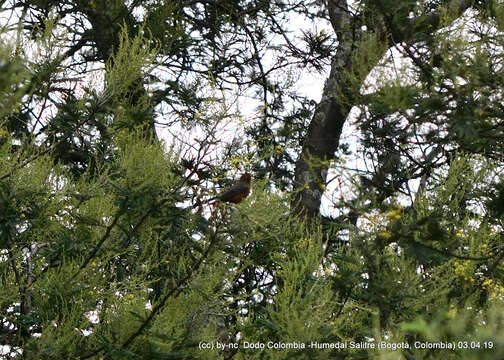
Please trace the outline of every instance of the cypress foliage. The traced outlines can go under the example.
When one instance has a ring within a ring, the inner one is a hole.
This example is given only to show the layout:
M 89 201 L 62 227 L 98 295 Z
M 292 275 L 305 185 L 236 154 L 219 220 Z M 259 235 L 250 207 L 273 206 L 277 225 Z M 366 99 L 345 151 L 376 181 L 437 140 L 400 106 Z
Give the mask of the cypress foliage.
M 491 1 L 465 17 L 477 20 L 470 35 L 462 33 L 453 8 L 432 3 L 445 28 L 431 33 L 428 21 L 417 23 L 412 43 L 398 44 L 405 70 L 390 77 L 389 61 L 379 56 L 391 46 L 381 27 L 398 36 L 410 17 L 431 9 L 409 1 L 359 1 L 361 27 L 381 30 L 357 35 L 344 77 L 348 87 L 335 89 L 334 97 L 345 106 L 357 106 L 361 112 L 353 119 L 363 148 L 354 155 L 373 164 L 360 172 L 343 166 L 349 151 L 339 146 L 341 159 L 312 159 L 311 169 L 329 169 L 348 179 L 331 205 L 332 216 L 302 217 L 291 204 L 298 191 L 328 192 L 325 184 L 293 190 L 291 152 L 300 151 L 304 122 L 313 109 L 302 98 L 296 109 L 276 128 L 273 123 L 284 111 L 285 90 L 255 75 L 257 83 L 278 96 L 270 107 L 265 105 L 263 123 L 248 127 L 244 141 L 236 140 L 213 159 L 209 155 L 219 140 L 218 128 L 234 116 L 226 105 L 226 94 L 220 99 L 221 76 L 232 68 L 240 74 L 238 54 L 227 64 L 222 54 L 204 71 L 199 68 L 208 54 L 233 50 L 218 45 L 244 30 L 248 40 L 265 37 L 261 29 L 247 26 L 284 8 L 279 5 L 232 2 L 206 3 L 199 8 L 191 2 L 184 8 L 171 1 L 150 2 L 141 25 L 122 2 L 80 1 L 73 4 L 103 36 L 85 35 L 95 39 L 96 51 L 82 58 L 103 61 L 100 87 L 87 78 L 73 78 L 56 39 L 58 18 L 49 11 L 55 2 L 30 2 L 44 17 L 17 46 L 0 43 L 0 345 L 5 358 L 48 359 L 331 359 L 439 359 L 495 359 L 504 357 L 503 309 L 504 292 L 503 273 L 502 91 L 501 31 L 504 11 L 499 3 Z M 154 127 L 160 99 L 172 99 L 172 113 L 182 130 L 199 129 L 204 133 L 191 150 L 156 139 Z M 204 204 L 198 198 L 213 195 L 210 184 L 225 187 L 224 177 L 245 169 L 253 173 L 252 194 L 240 204 Z M 162 56 L 174 56 L 180 64 L 206 76 L 165 81 L 166 88 L 159 90 L 158 71 Z M 324 35 L 306 35 L 327 59 L 332 49 Z M 25 44 L 36 44 L 33 54 L 19 50 Z M 398 5 L 395 16 L 384 16 L 393 5 Z M 374 67 L 372 84 L 363 81 Z M 59 89 L 72 83 L 71 91 Z

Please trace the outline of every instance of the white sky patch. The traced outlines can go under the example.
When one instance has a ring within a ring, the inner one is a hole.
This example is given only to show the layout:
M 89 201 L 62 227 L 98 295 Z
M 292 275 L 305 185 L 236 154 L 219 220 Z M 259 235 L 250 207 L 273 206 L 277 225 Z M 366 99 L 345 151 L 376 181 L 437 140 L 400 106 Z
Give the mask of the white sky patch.
M 99 315 L 99 314 L 97 310 L 92 310 L 94 311 L 90 311 L 84 315 L 92 324 L 97 324 L 100 322 Z
M 14 348 L 8 345 L 0 345 L 0 356 L 9 356 L 9 358 L 14 358 L 18 356 L 18 355 L 22 355 L 23 351 L 22 349 L 18 348 Z
M 93 332 L 93 330 L 89 329 L 81 329 L 80 331 L 84 337 L 86 337 L 92 334 Z M 77 328 L 76 330 L 78 330 Z

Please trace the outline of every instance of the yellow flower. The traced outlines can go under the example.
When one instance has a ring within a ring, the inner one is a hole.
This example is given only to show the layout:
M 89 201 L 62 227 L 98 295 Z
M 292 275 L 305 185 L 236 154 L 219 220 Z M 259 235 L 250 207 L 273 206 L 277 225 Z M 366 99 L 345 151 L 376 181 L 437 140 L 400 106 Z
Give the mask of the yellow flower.
M 403 210 L 403 209 L 400 205 L 400 207 L 388 211 L 386 215 L 391 220 L 398 220 L 401 218 Z
M 392 234 L 388 231 L 382 231 L 378 233 L 378 235 L 386 239 L 390 239 L 392 236 Z
M 241 168 L 241 165 L 242 159 L 238 157 L 233 157 L 231 160 L 231 164 L 234 168 L 239 169 Z
M 299 240 L 296 246 L 296 247 L 301 248 L 307 248 L 309 244 L 309 239 L 305 238 L 303 238 Z
M 479 116 L 483 116 L 486 115 L 486 111 L 482 109 L 478 108 L 474 110 L 474 113 Z

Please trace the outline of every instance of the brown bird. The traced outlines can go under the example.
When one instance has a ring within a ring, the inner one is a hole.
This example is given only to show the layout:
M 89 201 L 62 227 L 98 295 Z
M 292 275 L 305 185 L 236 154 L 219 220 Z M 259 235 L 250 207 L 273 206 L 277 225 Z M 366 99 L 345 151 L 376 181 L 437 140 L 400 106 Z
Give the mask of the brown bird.
M 251 188 L 250 181 L 251 183 L 251 175 L 248 173 L 244 173 L 236 183 L 232 186 L 224 190 L 219 196 L 206 200 L 205 203 L 215 200 L 223 202 L 227 202 L 236 204 L 240 202 L 248 196 L 250 192 Z M 195 207 L 199 206 L 202 202 L 199 202 L 193 206 Z

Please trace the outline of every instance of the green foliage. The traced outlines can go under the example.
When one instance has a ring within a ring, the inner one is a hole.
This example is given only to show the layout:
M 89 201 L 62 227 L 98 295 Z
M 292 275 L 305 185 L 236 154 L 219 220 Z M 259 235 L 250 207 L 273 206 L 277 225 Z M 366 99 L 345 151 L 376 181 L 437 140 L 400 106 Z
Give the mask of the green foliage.
M 402 324 L 400 328 L 411 336 L 413 342 L 419 344 L 417 349 L 412 352 L 412 356 L 424 359 L 433 359 L 441 357 L 449 359 L 491 359 L 502 356 L 503 351 L 501 330 L 502 324 L 502 304 L 492 304 L 485 314 L 476 311 L 470 306 L 463 306 L 457 307 L 453 306 L 449 309 L 444 308 L 436 310 L 434 320 L 428 324 L 420 318 L 414 321 Z M 420 346 L 431 343 L 439 346 L 433 350 L 426 350 Z M 445 345 L 445 349 L 440 349 L 441 344 Z
M 141 85 L 140 81 L 148 74 L 154 71 L 155 67 L 152 64 L 159 50 L 155 45 L 151 45 L 153 41 L 149 38 L 144 36 L 144 29 L 140 27 L 138 35 L 130 39 L 126 27 L 124 27 L 119 35 L 119 45 L 116 53 L 111 56 L 107 67 L 105 80 L 108 86 L 107 90 L 116 97 L 118 102 L 127 105 L 139 105 L 137 101 L 133 103 L 127 99 L 121 99 L 121 96 L 137 91 L 133 87 Z
M 355 153 L 369 165 L 364 172 L 347 167 L 341 161 L 313 156 L 310 169 L 339 171 L 339 199 L 328 206 L 333 217 L 304 219 L 291 208 L 294 165 L 315 103 L 290 90 L 297 72 L 285 64 L 321 69 L 335 50 L 336 41 L 325 31 L 303 32 L 306 51 L 289 42 L 270 70 L 262 61 L 266 49 L 277 52 L 274 34 L 288 40 L 285 24 L 295 12 L 320 21 L 324 16 L 305 3 L 241 1 L 201 2 L 147 1 L 74 1 L 64 5 L 55 1 L 28 1 L 23 4 L 16 44 L 0 47 L 0 344 L 28 359 L 204 359 L 381 358 L 385 359 L 496 358 L 503 357 L 502 315 L 504 295 L 503 241 L 504 187 L 502 180 L 502 60 L 499 50 L 502 46 L 502 5 L 493 1 L 478 7 L 479 28 L 470 22 L 471 36 L 463 36 L 455 7 L 440 8 L 439 2 L 407 1 L 356 1 L 354 23 L 343 24 L 336 42 L 351 34 L 348 57 L 334 60 L 333 72 L 348 64 L 348 68 L 327 82 L 342 109 L 358 105 L 362 110 L 355 120 L 363 151 Z M 252 172 L 252 194 L 240 204 L 204 203 L 232 175 L 229 169 Z M 229 87 L 259 86 L 262 105 L 256 122 L 235 115 L 227 99 Z M 170 138 L 168 147 L 156 140 L 154 124 L 176 122 L 185 138 L 193 128 L 201 132 L 184 147 Z M 406 34 L 409 41 L 396 45 L 406 65 L 391 76 L 388 60 L 382 57 L 396 37 Z M 247 128 L 221 149 L 221 129 L 235 121 Z M 456 343 L 456 350 L 416 348 L 416 344 Z M 302 190 L 328 194 L 326 183 Z M 432 32 L 434 12 L 445 27 Z M 376 69 L 376 82 L 367 83 L 370 69 Z M 421 19 L 408 28 L 413 16 Z M 337 349 L 324 345 L 345 344 Z
M 0 81 L 0 88 L 1 104 L 0 119 L 4 119 L 6 115 L 14 111 L 18 110 L 20 101 L 23 94 L 23 84 L 27 77 L 27 72 L 21 60 L 12 55 L 12 49 L 4 43 L 2 43 L 0 49 L 0 70 L 1 74 Z

